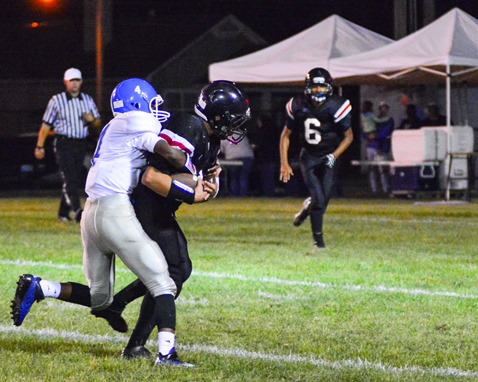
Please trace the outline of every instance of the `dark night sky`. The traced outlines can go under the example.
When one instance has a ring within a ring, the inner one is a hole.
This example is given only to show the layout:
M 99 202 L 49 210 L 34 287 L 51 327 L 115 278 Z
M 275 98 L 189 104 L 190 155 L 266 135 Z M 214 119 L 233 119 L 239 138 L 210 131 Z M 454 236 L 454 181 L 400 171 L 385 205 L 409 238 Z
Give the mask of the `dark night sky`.
M 200 0 L 113 0 L 112 42 L 105 47 L 104 73 L 105 77 L 136 76 L 145 76 L 151 71 L 224 17 L 231 13 L 271 44 L 278 42 L 311 26 L 333 14 L 337 14 L 364 27 L 386 36 L 393 37 L 393 0 L 361 0 L 357 1 L 341 0 L 276 0 L 272 1 L 250 0 Z M 58 5 L 57 9 L 49 11 L 38 6 L 43 0 L 2 0 L 0 34 L 0 79 L 19 78 L 58 78 L 67 66 L 80 66 L 87 77 L 95 77 L 95 52 L 85 52 L 83 48 L 83 0 L 54 0 Z M 457 6 L 478 19 L 478 0 L 436 0 L 436 17 Z M 38 28 L 28 27 L 33 20 L 44 24 Z

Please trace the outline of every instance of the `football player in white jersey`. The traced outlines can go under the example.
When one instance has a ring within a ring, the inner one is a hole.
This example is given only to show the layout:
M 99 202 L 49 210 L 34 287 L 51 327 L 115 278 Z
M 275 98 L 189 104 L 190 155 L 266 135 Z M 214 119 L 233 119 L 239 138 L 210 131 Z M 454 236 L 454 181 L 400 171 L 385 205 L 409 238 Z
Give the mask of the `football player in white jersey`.
M 217 176 L 220 170 L 217 163 L 217 158 L 221 139 L 227 139 L 234 143 L 238 142 L 246 132 L 241 125 L 251 117 L 247 98 L 236 85 L 228 81 L 215 81 L 205 86 L 201 91 L 195 110 L 197 115 L 177 112 L 161 132 L 160 136 L 167 140 L 171 146 L 180 148 L 190 155 L 196 169 L 205 173 L 205 179 L 192 193 L 189 187 L 171 179 L 168 175 L 178 172 L 189 173 L 191 166 L 178 171 L 172 165 L 167 163 L 158 155 L 154 155 L 143 178 L 144 186 L 139 182 L 134 198 L 139 221 L 149 236 L 157 242 L 164 251 L 170 275 L 177 287 L 177 295 L 191 273 L 192 267 L 187 248 L 186 240 L 176 220 L 174 213 L 183 201 L 190 203 L 202 202 L 217 194 L 219 185 Z M 148 298 L 142 305 L 140 318 L 127 347 L 123 352 L 123 357 L 128 358 L 146 357 L 151 355 L 144 346 L 154 326 L 156 302 L 160 302 L 164 318 L 158 336 L 158 344 L 159 350 L 156 364 L 170 364 L 190 367 L 192 365 L 179 360 L 174 348 L 175 311 L 174 296 L 169 294 L 163 295 L 154 299 L 148 292 Z M 88 286 L 72 282 L 60 283 L 42 279 L 36 276 L 25 274 L 20 276 L 12 307 L 12 317 L 15 325 L 20 327 L 33 303 L 49 297 L 85 306 L 91 306 L 90 291 Z M 122 332 L 127 332 L 127 324 L 121 316 L 122 311 L 128 303 L 145 294 L 147 290 L 141 281 L 137 280 L 120 292 L 115 309 L 110 306 L 106 309 L 92 311 L 95 316 L 105 318 L 113 329 Z M 179 184 L 180 188 L 172 188 Z
M 150 239 L 144 231 L 136 216 L 130 200 L 130 194 L 138 183 L 141 170 L 146 166 L 146 152 L 158 153 L 174 167 L 181 170 L 185 168 L 192 173 L 196 171 L 188 155 L 180 150 L 173 148 L 162 138 L 158 136 L 161 130 L 161 122 L 165 122 L 170 114 L 161 110 L 162 98 L 148 82 L 141 79 L 133 78 L 121 82 L 113 91 L 111 98 L 111 105 L 114 117 L 102 130 L 92 161 L 92 166 L 88 174 L 86 185 L 87 199 L 81 221 L 81 234 L 83 246 L 83 267 L 90 291 L 90 301 L 82 301 L 92 307 L 92 314 L 103 317 L 107 316 L 108 308 L 113 299 L 113 290 L 115 275 L 115 254 L 119 256 L 125 265 L 142 281 L 154 298 L 156 323 L 159 331 L 166 327 L 168 321 L 167 312 L 159 308 L 161 299 L 176 295 L 176 285 L 169 275 L 167 263 L 163 253 L 157 243 Z M 38 294 L 40 278 L 30 275 L 20 277 L 12 308 L 14 324 L 20 326 L 34 301 L 38 301 L 44 293 Z M 52 283 L 49 287 L 53 296 L 62 294 L 60 283 Z

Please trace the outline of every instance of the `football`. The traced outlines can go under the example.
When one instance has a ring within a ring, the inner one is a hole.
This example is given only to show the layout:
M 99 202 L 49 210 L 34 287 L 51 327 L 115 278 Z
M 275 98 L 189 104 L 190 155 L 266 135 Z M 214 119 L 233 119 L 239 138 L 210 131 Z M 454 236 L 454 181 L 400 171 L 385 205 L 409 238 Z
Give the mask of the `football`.
M 179 182 L 193 189 L 195 189 L 197 185 L 198 181 L 198 177 L 189 173 L 177 173 L 175 174 L 170 175 L 173 181 Z

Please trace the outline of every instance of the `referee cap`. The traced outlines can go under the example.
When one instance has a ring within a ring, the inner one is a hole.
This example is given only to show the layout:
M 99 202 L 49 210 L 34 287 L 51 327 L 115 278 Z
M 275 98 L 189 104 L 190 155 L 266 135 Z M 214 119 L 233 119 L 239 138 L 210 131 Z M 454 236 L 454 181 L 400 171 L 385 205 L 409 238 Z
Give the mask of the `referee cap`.
M 64 74 L 64 80 L 67 81 L 74 80 L 72 79 L 77 79 L 82 80 L 82 75 L 80 70 L 75 68 L 70 68 L 66 70 Z

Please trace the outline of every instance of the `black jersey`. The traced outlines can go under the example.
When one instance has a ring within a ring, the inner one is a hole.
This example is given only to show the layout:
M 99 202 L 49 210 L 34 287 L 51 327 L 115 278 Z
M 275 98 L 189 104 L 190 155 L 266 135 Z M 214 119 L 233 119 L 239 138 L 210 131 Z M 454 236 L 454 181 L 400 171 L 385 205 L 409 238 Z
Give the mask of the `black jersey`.
M 210 137 L 204 124 L 202 119 L 192 114 L 181 112 L 173 114 L 163 126 L 160 136 L 168 142 L 172 146 L 180 149 L 190 155 L 198 173 L 211 167 L 216 163 L 220 148 L 220 140 L 214 137 Z M 163 197 L 146 187 L 140 182 L 133 193 L 132 198 L 134 202 L 138 217 L 144 226 L 146 221 L 152 223 L 155 219 L 160 219 L 162 214 L 169 214 L 177 210 L 182 202 Z M 148 165 L 153 167 L 164 173 L 169 174 L 176 173 L 179 171 L 157 154 L 150 154 L 148 161 Z
M 173 147 L 179 148 L 191 156 L 193 162 L 198 172 L 205 170 L 211 167 L 216 163 L 218 154 L 220 149 L 220 140 L 214 137 L 210 137 L 202 119 L 195 115 L 187 113 L 180 112 L 173 114 L 163 126 L 160 135 L 163 138 Z M 148 164 L 168 174 L 178 171 L 157 155 L 152 155 Z
M 343 137 L 343 133 L 351 127 L 351 104 L 349 100 L 337 95 L 332 95 L 323 103 L 316 107 L 307 101 L 304 95 L 297 95 L 289 100 L 286 106 L 286 125 L 289 130 L 300 135 L 302 147 L 313 156 L 323 156 L 333 152 L 338 146 Z

